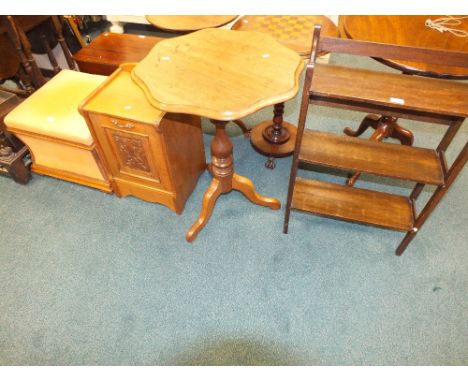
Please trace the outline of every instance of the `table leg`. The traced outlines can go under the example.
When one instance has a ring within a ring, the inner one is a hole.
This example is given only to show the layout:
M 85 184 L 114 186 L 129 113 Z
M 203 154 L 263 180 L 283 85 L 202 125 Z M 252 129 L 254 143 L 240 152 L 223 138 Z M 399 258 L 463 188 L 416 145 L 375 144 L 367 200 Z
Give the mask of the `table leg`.
M 212 214 L 217 198 L 222 194 L 227 193 L 234 189 L 242 193 L 253 203 L 268 207 L 275 210 L 280 209 L 280 203 L 278 199 L 265 197 L 257 193 L 253 184 L 249 179 L 239 175 L 234 172 L 232 149 L 232 144 L 225 130 L 227 121 L 212 121 L 217 129 L 211 145 L 211 150 L 212 162 L 210 168 L 210 172 L 214 178 L 204 195 L 200 214 L 197 220 L 186 234 L 186 240 L 192 242 L 207 223 Z
M 411 146 L 414 140 L 414 137 L 411 131 L 401 126 L 397 123 L 398 119 L 393 117 L 372 115 L 368 115 L 363 120 L 357 130 L 353 130 L 349 128 L 344 128 L 344 133 L 350 136 L 357 137 L 361 135 L 371 126 L 375 130 L 369 140 L 382 141 L 383 139 L 391 137 L 399 140 L 401 144 Z M 347 186 L 353 186 L 361 174 L 360 172 L 355 172 L 347 181 Z
M 285 157 L 293 154 L 297 128 L 293 124 L 283 121 L 284 107 L 284 103 L 279 103 L 274 106 L 274 117 L 272 121 L 265 121 L 254 127 L 251 131 L 251 143 L 255 149 L 263 155 L 271 157 L 265 165 L 267 168 L 274 169 L 274 158 L 279 157 Z
M 251 130 L 247 128 L 247 127 L 243 121 L 241 120 L 233 120 L 232 122 L 234 123 L 242 130 L 244 137 L 248 138 L 249 137 L 250 137 Z
M 232 188 L 244 194 L 245 197 L 253 203 L 263 206 L 268 207 L 275 210 L 279 209 L 281 205 L 278 199 L 274 198 L 268 197 L 263 196 L 257 193 L 255 187 L 250 179 L 246 178 L 235 173 L 234 172 L 232 182 Z
M 214 178 L 211 182 L 210 185 L 204 195 L 202 203 L 202 208 L 198 219 L 192 226 L 186 235 L 186 241 L 192 242 L 207 223 L 212 214 L 216 201 L 222 192 L 221 188 L 221 184 L 218 179 Z

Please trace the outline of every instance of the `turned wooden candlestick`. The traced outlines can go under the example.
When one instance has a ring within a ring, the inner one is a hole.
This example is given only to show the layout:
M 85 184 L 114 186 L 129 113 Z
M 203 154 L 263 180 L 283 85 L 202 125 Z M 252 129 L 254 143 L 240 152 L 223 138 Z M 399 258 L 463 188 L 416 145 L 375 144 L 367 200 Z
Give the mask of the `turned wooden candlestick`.
M 296 135 L 296 128 L 293 124 L 283 121 L 284 103 L 279 103 L 274 105 L 274 117 L 272 121 L 266 121 L 262 122 L 253 128 L 251 132 L 251 143 L 254 148 L 263 155 L 271 157 L 284 157 L 290 155 L 294 150 Z M 273 168 L 275 167 L 273 159 L 269 159 L 265 165 L 268 168 Z
M 322 35 L 333 37 L 339 37 L 339 31 L 335 24 L 326 16 L 318 15 L 249 15 L 241 18 L 233 25 L 232 29 L 242 31 L 256 31 L 268 34 L 274 37 L 277 41 L 293 50 L 304 58 L 309 58 L 312 45 L 311 34 L 315 24 L 322 24 Z M 265 164 L 267 168 L 272 169 L 276 167 L 275 158 L 285 157 L 293 154 L 296 137 L 296 126 L 283 120 L 284 103 L 277 103 L 274 108 L 274 116 L 273 121 L 265 121 L 254 127 L 251 132 L 251 142 L 254 148 L 261 154 L 269 157 Z M 320 56 L 327 52 L 318 52 Z

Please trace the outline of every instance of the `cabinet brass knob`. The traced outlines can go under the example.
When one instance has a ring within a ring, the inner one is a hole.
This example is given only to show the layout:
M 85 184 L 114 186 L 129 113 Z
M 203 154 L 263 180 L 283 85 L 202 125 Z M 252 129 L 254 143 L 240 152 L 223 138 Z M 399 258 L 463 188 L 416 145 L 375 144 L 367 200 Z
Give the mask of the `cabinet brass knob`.
M 112 119 L 111 122 L 114 125 L 120 128 L 123 128 L 130 129 L 134 128 L 134 125 L 130 123 L 122 124 L 120 123 L 116 120 Z

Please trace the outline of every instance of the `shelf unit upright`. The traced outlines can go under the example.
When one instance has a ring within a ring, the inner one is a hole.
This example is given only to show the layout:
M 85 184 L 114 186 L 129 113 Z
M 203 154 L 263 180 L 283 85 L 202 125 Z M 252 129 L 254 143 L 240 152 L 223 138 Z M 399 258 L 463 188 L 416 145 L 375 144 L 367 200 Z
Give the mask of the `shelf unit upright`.
M 290 177 L 283 231 L 287 234 L 291 210 L 299 210 L 319 215 L 388 228 L 407 232 L 396 251 L 396 255 L 401 255 L 446 193 L 468 160 L 468 142 L 462 149 L 451 166 L 447 166 L 445 152 L 468 115 L 468 84 L 459 82 L 329 65 L 316 64 L 317 52 L 322 51 L 432 63 L 441 63 L 461 67 L 468 67 L 468 54 L 464 53 L 324 37 L 320 39 L 320 25 L 314 27 L 312 52 L 306 71 L 297 136 Z M 436 150 L 374 141 L 305 129 L 306 118 L 309 104 L 368 112 L 388 116 L 449 125 Z M 408 197 L 298 177 L 297 172 L 300 162 L 412 181 L 417 183 Z M 426 184 L 438 186 L 420 213 L 416 211 L 415 202 Z

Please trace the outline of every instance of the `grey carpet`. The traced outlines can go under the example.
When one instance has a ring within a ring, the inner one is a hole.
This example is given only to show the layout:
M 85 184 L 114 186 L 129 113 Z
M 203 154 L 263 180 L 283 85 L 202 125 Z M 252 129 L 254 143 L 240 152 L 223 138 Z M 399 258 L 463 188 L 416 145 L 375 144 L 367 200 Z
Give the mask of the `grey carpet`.
M 220 197 L 211 220 L 192 245 L 184 240 L 185 233 L 198 215 L 203 194 L 211 178 L 204 173 L 180 217 L 162 206 L 130 197 L 122 199 L 71 183 L 37 175 L 27 186 L 17 185 L 7 178 L 0 178 L 1 235 L 0 244 L 0 365 L 464 365 L 468 364 L 467 317 L 468 308 L 467 231 L 466 224 L 468 175 L 465 170 L 402 257 L 395 257 L 394 251 L 402 237 L 402 233 L 292 212 L 289 235 L 282 234 L 283 209 L 275 211 L 251 204 L 237 191 Z M 255 152 L 246 138 L 233 137 L 236 170 L 254 181 L 259 192 L 285 201 L 291 158 L 278 160 L 275 171 L 264 169 L 265 158 Z M 340 133 L 345 126 L 356 126 L 364 114 L 312 107 L 307 127 Z M 403 121 L 416 133 L 416 146 L 435 147 L 444 130 L 441 126 Z M 409 194 L 412 183 L 367 176 L 363 176 L 357 186 Z M 306 176 L 344 182 L 346 173 L 314 171 Z M 466 123 L 450 150 L 449 161 L 468 138 Z M 386 69 L 370 59 L 350 60 L 337 56 L 334 61 Z M 298 97 L 286 105 L 286 119 L 297 123 Z M 271 107 L 245 119 L 250 125 L 271 117 Z M 205 134 L 207 154 L 211 136 Z M 234 136 L 238 131 L 234 124 L 229 129 Z M 425 191 L 421 198 L 426 201 L 430 192 Z

